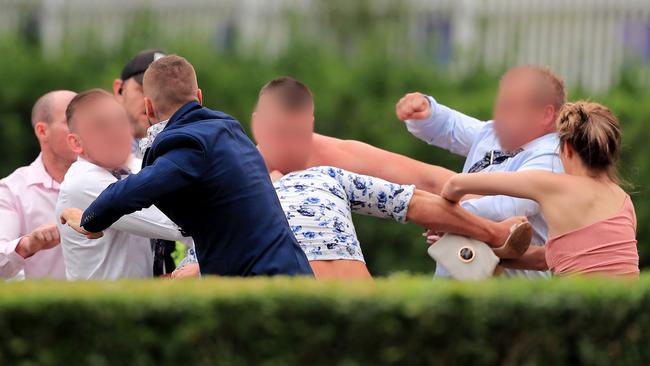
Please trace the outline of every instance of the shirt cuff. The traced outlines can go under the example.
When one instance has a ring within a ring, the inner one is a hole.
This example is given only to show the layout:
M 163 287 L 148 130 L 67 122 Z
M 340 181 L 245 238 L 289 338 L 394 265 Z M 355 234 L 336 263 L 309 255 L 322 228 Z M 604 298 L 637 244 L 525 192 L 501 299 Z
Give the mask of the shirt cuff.
M 421 120 L 406 120 L 405 123 L 409 132 L 417 136 L 425 134 L 446 121 L 449 117 L 449 111 L 441 107 L 433 97 L 427 95 L 427 99 L 431 107 L 431 114 L 429 118 Z
M 407 222 L 407 218 L 408 208 L 414 194 L 415 189 L 415 185 L 403 185 L 402 187 L 404 191 L 400 193 L 398 197 L 394 197 L 394 200 L 399 200 L 399 202 L 393 209 L 394 217 L 396 221 L 403 224 Z
M 25 258 L 24 258 L 16 252 L 16 248 L 18 244 L 23 237 L 20 237 L 5 244 L 0 251 L 0 256 L 4 257 L 5 260 L 13 264 L 13 266 L 19 267 L 21 270 L 24 266 L 25 262 Z

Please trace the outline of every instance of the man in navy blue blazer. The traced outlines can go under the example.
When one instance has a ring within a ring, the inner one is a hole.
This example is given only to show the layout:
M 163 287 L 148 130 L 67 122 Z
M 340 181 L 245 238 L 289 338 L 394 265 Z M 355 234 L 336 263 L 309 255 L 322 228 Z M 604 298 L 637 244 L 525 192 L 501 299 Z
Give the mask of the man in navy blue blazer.
M 64 210 L 60 219 L 88 237 L 97 237 L 122 216 L 152 205 L 156 206 L 180 227 L 184 235 L 193 237 L 202 274 L 230 276 L 281 275 L 312 275 L 312 271 L 287 222 L 261 156 L 238 122 L 230 116 L 201 106 L 202 97 L 192 65 L 181 56 L 169 55 L 154 61 L 145 72 L 143 85 L 146 111 L 151 124 L 161 123 L 165 126 L 155 139 L 145 155 L 141 171 L 111 185 L 84 211 Z

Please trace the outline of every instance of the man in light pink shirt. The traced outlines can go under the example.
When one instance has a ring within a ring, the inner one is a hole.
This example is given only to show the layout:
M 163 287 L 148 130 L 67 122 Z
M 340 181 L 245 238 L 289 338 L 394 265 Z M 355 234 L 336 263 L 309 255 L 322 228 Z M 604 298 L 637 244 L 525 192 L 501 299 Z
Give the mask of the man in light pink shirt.
M 76 155 L 68 146 L 66 139 L 69 132 L 65 115 L 65 111 L 69 102 L 76 94 L 70 91 L 53 91 L 42 96 L 35 104 L 32 111 L 32 124 L 40 146 L 41 152 L 34 162 L 27 166 L 19 168 L 10 175 L 0 181 L 0 278 L 12 278 L 22 275 L 26 278 L 65 278 L 65 273 L 59 235 L 56 224 L 55 207 L 59 192 L 59 186 L 71 164 L 77 159 Z

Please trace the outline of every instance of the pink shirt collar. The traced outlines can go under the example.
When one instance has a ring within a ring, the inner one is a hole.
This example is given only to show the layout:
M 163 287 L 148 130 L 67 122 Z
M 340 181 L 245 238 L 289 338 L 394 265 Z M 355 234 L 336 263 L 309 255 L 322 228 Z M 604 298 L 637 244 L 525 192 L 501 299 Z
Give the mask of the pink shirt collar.
M 46 188 L 56 190 L 58 191 L 60 188 L 60 184 L 53 179 L 48 173 L 45 168 L 42 159 L 42 154 L 39 153 L 38 157 L 29 165 L 25 179 L 28 186 L 35 185 L 39 184 Z

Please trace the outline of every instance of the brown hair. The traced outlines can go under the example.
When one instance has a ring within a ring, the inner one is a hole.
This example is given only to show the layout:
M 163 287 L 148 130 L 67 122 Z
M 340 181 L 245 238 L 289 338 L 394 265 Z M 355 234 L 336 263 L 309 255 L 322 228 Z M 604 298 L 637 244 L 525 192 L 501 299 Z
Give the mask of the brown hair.
M 276 96 L 278 101 L 286 108 L 292 110 L 303 108 L 304 106 L 313 104 L 313 95 L 309 88 L 303 83 L 297 80 L 287 76 L 283 76 L 274 79 L 270 81 L 261 88 L 258 98 L 267 93 L 272 93 Z
M 587 167 L 597 173 L 606 173 L 609 178 L 616 183 L 620 182 L 617 170 L 617 164 L 619 159 L 621 147 L 621 130 L 619 122 L 607 107 L 597 103 L 582 101 L 572 103 L 566 103 L 562 109 L 557 120 L 557 129 L 560 142 L 569 144 L 576 152 Z
M 74 115 L 78 108 L 82 106 L 99 98 L 106 97 L 113 98 L 113 95 L 102 89 L 95 88 L 80 93 L 73 97 L 69 103 L 66 109 L 66 117 L 68 128 L 72 131 L 74 127 L 72 121 Z
M 167 55 L 153 62 L 147 69 L 144 75 L 143 84 L 145 96 L 151 98 L 160 112 L 165 114 L 173 112 L 180 107 L 188 102 L 197 100 L 198 83 L 194 67 L 183 57 L 176 55 Z

